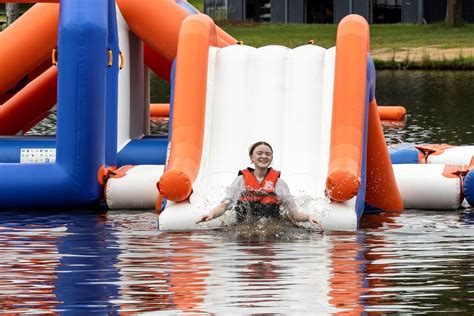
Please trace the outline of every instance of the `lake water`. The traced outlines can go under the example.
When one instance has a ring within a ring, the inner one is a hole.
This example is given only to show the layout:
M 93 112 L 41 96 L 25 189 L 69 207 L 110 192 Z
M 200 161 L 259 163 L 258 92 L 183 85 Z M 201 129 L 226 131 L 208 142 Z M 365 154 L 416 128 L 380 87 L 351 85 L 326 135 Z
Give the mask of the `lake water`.
M 384 220 L 366 217 L 362 229 L 356 232 L 332 232 L 318 234 L 278 222 L 268 224 L 257 228 L 244 226 L 223 231 L 161 232 L 157 230 L 157 216 L 152 212 L 131 211 L 87 212 L 27 212 L 3 213 L 0 220 L 0 313 L 23 314 L 69 312 L 80 314 L 102 313 L 117 314 L 160 313 L 165 315 L 182 313 L 197 314 L 308 314 L 313 315 L 336 314 L 383 314 L 387 313 L 426 314 L 439 313 L 469 315 L 474 314 L 474 210 L 467 208 L 456 211 L 431 211 L 407 210 L 399 217 Z M 377 96 L 379 104 L 403 104 L 409 113 L 405 126 L 385 126 L 387 142 L 473 144 L 474 72 L 428 72 L 380 71 L 377 78 Z

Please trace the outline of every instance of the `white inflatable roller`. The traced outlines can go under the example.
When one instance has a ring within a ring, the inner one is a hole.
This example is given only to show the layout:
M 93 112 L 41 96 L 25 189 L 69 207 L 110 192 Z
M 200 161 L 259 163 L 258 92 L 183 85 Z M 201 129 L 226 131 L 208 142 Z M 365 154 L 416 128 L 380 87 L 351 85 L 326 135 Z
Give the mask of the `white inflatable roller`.
M 406 209 L 458 209 L 463 201 L 462 189 L 462 179 L 456 175 L 451 175 L 446 166 L 439 164 L 395 164 L 393 167 L 397 183 L 399 189 Z
M 104 191 L 106 203 L 110 209 L 154 209 L 158 192 L 156 184 L 163 173 L 164 165 L 139 165 L 137 166 L 125 166 L 118 169 L 115 175 L 111 176 L 106 183 Z
M 461 146 L 457 147 L 454 147 L 446 149 L 439 153 L 434 153 L 428 156 L 427 163 L 432 164 L 438 164 L 461 165 L 470 165 L 471 160 L 474 156 L 474 146 Z

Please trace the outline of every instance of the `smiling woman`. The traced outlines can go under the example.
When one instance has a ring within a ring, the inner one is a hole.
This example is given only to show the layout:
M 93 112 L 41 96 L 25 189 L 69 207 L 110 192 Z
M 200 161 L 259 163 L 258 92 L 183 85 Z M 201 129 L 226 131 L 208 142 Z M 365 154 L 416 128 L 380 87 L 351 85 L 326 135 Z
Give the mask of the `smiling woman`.
M 239 171 L 237 177 L 230 186 L 224 199 L 213 209 L 208 214 L 204 215 L 198 222 L 207 221 L 220 217 L 229 209 L 235 208 L 237 217 L 237 222 L 241 223 L 248 220 L 257 220 L 261 218 L 282 218 L 286 209 L 288 216 L 291 221 L 298 222 L 308 221 L 312 224 L 320 226 L 318 221 L 311 215 L 306 214 L 298 210 L 291 196 L 288 186 L 284 180 L 280 178 L 280 172 L 270 167 L 273 160 L 273 150 L 270 144 L 262 140 L 251 145 L 249 149 L 249 157 L 255 168 L 247 168 Z

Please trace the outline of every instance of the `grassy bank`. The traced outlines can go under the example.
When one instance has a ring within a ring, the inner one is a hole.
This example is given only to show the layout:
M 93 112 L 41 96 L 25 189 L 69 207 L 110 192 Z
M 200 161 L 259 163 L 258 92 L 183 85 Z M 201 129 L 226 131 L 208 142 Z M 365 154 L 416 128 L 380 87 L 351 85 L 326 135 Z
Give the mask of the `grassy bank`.
M 456 28 L 450 28 L 440 24 L 421 25 L 415 24 L 374 24 L 370 26 L 372 49 L 385 48 L 399 49 L 407 47 L 417 47 L 434 46 L 440 48 L 453 48 L 474 47 L 474 24 L 465 24 L 464 26 Z M 329 24 L 285 24 L 263 23 L 232 23 L 223 21 L 218 23 L 224 30 L 238 39 L 243 41 L 250 45 L 258 47 L 269 44 L 279 44 L 292 47 L 305 43 L 310 39 L 315 39 L 319 46 L 330 47 L 335 45 L 337 25 Z
M 465 57 L 460 53 L 456 58 L 448 58 L 444 57 L 440 59 L 434 58 L 428 54 L 420 60 L 416 59 L 416 60 L 407 57 L 401 60 L 394 58 L 388 60 L 373 58 L 376 69 L 409 70 L 474 70 L 474 57 L 472 56 Z
M 455 69 L 463 70 L 474 69 L 474 24 L 469 24 L 456 28 L 449 28 L 442 24 L 419 25 L 415 24 L 383 24 L 383 25 L 370 25 L 371 39 L 371 49 L 376 65 L 379 69 Z M 217 23 L 227 32 L 246 44 L 258 47 L 270 44 L 276 44 L 291 47 L 295 47 L 306 43 L 310 40 L 314 40 L 317 45 L 328 48 L 335 45 L 337 25 L 323 24 L 290 24 L 256 23 L 246 22 L 234 23 L 222 21 Z
M 419 25 L 415 24 L 375 24 L 370 26 L 371 38 L 371 52 L 377 68 L 382 69 L 435 69 L 474 70 L 474 24 L 469 24 L 456 28 L 449 28 L 442 24 Z M 294 47 L 305 44 L 310 40 L 314 40 L 317 45 L 328 48 L 335 45 L 337 25 L 329 24 L 286 24 L 218 21 L 219 26 L 238 40 L 242 40 L 245 44 L 257 47 L 272 44 L 283 45 L 289 47 Z M 204 10 L 203 0 L 187 0 L 203 13 Z M 5 17 L 1 15 L 4 7 L 0 6 L 0 26 Z M 20 11 L 26 10 L 30 5 L 22 4 Z

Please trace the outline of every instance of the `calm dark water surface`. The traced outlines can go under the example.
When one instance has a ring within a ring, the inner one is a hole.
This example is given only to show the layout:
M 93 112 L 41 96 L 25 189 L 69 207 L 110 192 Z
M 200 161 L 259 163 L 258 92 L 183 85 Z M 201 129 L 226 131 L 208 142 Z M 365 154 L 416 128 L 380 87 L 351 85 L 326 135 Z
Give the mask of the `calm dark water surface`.
M 407 123 L 404 128 L 385 128 L 386 137 L 388 142 L 436 143 L 447 143 L 455 145 L 474 145 L 474 85 L 474 71 L 455 72 L 444 71 L 379 71 L 377 75 L 376 88 L 376 95 L 379 105 L 404 105 L 407 109 L 408 114 Z
M 0 313 L 52 313 L 57 312 L 129 314 L 145 313 L 180 314 L 304 314 L 319 315 L 340 313 L 367 314 L 401 313 L 406 314 L 430 314 L 437 313 L 468 315 L 474 314 L 474 210 L 466 208 L 456 211 L 429 211 L 407 210 L 399 217 L 387 219 L 365 217 L 363 230 L 352 232 L 316 234 L 284 223 L 273 223 L 260 228 L 240 227 L 217 231 L 177 232 L 161 232 L 157 230 L 157 215 L 151 212 L 132 211 L 40 213 L 36 212 L 4 213 L 0 218 Z M 379 104 L 405 105 L 409 114 L 405 126 L 389 125 L 385 127 L 387 142 L 473 144 L 474 74 L 470 72 L 424 72 L 384 71 L 377 75 L 377 96 Z

